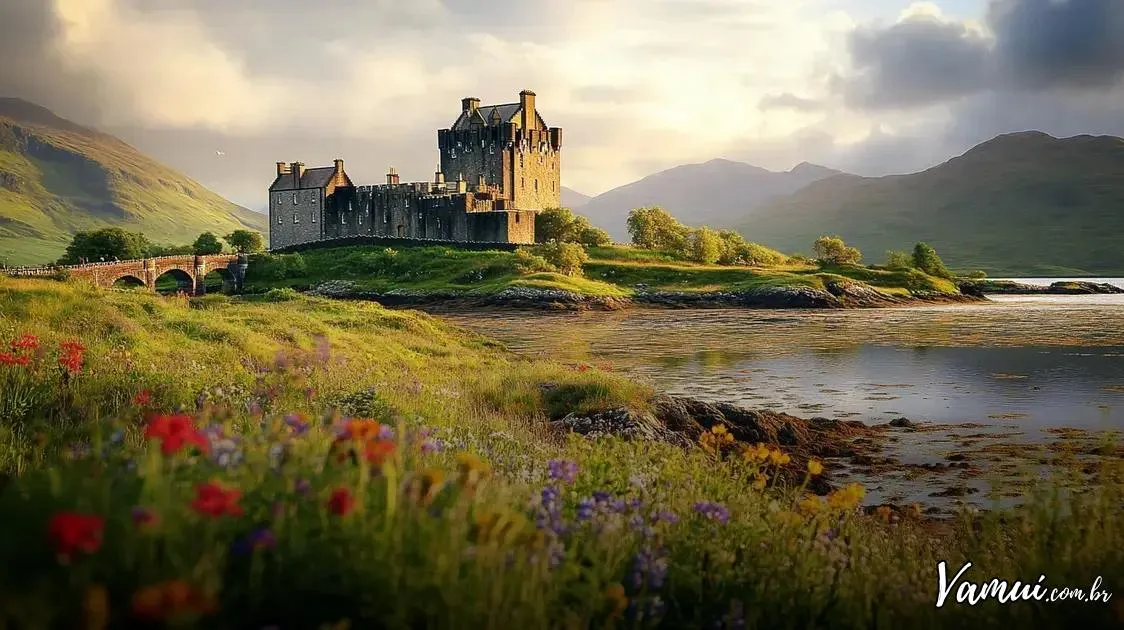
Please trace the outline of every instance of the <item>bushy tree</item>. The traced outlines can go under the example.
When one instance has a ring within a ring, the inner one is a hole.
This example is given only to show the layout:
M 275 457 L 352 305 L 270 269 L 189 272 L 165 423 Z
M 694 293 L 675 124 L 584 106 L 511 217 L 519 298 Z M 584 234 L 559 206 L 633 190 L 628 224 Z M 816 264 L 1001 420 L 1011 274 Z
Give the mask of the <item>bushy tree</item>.
M 144 258 L 150 246 L 145 236 L 140 233 L 127 231 L 121 228 L 105 228 L 96 231 L 78 232 L 69 244 L 63 257 L 58 261 L 62 264 L 77 264 L 81 261 L 94 262 L 117 259 L 124 260 Z
M 154 244 L 149 246 L 146 252 L 146 256 L 151 257 L 170 256 L 187 255 L 191 255 L 195 253 L 193 245 L 164 245 Z
M 250 254 L 264 251 L 265 247 L 264 238 L 260 233 L 247 230 L 236 230 L 222 238 L 239 254 Z
M 681 253 L 685 250 L 686 241 L 690 231 L 687 227 L 678 222 L 671 214 L 657 206 L 633 209 L 629 215 L 627 222 L 628 230 L 632 238 L 633 244 L 644 249 L 663 250 Z
M 569 208 L 550 208 L 538 213 L 535 220 L 535 229 L 536 243 L 547 243 L 552 241 L 561 242 L 577 243 L 593 247 L 611 245 L 611 238 L 607 232 L 592 225 L 586 217 L 575 215 Z
M 822 236 L 814 241 L 813 250 L 821 264 L 858 264 L 861 260 L 861 252 L 856 248 L 847 246 L 841 237 L 835 236 Z
M 886 267 L 893 269 L 907 269 L 913 267 L 913 258 L 907 253 L 902 251 L 890 250 L 886 254 Z
M 923 242 L 919 242 L 915 246 L 912 257 L 912 266 L 930 275 L 945 278 L 951 278 L 952 274 L 932 247 Z
M 717 236 L 720 240 L 721 244 L 721 252 L 717 262 L 724 265 L 749 264 L 742 257 L 746 250 L 747 243 L 740 233 L 733 230 L 725 229 L 717 231 Z
M 221 253 L 223 248 L 222 243 L 217 236 L 210 232 L 204 232 L 196 239 L 192 246 L 193 253 L 197 255 L 212 255 Z
M 689 239 L 689 254 L 692 261 L 705 264 L 714 264 L 722 257 L 724 242 L 715 231 L 703 226 L 691 232 Z
M 579 277 L 583 275 L 583 266 L 590 258 L 581 244 L 560 242 L 555 241 L 538 247 L 538 253 L 551 265 L 557 268 L 559 272 L 569 276 L 575 276 Z

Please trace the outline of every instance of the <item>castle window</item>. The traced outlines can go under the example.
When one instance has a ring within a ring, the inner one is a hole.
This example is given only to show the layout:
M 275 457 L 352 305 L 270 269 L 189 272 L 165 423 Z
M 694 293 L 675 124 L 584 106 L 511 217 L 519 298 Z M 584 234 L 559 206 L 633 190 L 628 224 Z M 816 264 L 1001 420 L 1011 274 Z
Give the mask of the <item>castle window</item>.
M 389 222 L 389 213 L 385 214 L 384 215 L 384 219 L 383 223 L 385 224 Z
M 293 220 L 294 224 L 298 224 L 300 223 L 299 218 L 299 214 L 294 214 L 293 216 Z
M 525 188 L 525 178 L 521 178 L 521 188 Z
M 299 202 L 298 193 L 293 192 L 293 205 L 298 205 Z
M 278 214 L 277 219 L 278 226 L 282 224 L 282 218 L 280 214 Z
M 440 218 L 437 218 L 436 221 L 436 229 L 439 230 L 440 230 L 441 226 Z
M 515 216 L 515 220 L 517 224 L 520 223 L 520 214 L 516 213 Z
M 534 181 L 534 188 L 535 192 L 538 192 L 538 181 L 536 178 Z
M 311 221 L 312 223 L 316 223 L 317 221 L 316 213 L 314 210 L 311 214 Z

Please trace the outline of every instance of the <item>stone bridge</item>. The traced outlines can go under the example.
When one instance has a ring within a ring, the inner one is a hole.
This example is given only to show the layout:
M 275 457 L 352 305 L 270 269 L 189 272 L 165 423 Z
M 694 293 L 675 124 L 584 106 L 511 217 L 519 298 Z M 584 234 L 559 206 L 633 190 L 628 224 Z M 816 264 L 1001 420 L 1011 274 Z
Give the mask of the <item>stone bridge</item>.
M 11 277 L 33 277 L 52 276 L 63 272 L 72 277 L 88 279 L 97 286 L 107 288 L 120 281 L 133 286 L 145 285 L 150 291 L 155 291 L 158 279 L 168 275 L 175 280 L 179 290 L 192 295 L 202 295 L 206 293 L 204 277 L 211 272 L 218 272 L 222 279 L 224 292 L 241 292 L 248 263 L 248 256 L 233 254 L 221 255 L 189 255 L 169 256 L 121 261 L 110 261 L 67 266 L 54 266 L 9 268 L 2 271 Z

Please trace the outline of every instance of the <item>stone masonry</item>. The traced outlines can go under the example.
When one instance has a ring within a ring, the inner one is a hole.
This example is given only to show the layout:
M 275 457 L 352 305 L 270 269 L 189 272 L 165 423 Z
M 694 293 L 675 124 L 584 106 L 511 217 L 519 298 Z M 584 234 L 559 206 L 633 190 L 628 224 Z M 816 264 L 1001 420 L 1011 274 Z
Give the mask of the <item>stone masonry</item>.
M 396 170 L 391 168 L 383 185 L 355 186 L 347 175 L 341 159 L 332 167 L 306 169 L 302 163 L 277 163 L 276 177 L 270 188 L 270 249 L 280 249 L 317 241 L 358 236 L 496 243 L 534 243 L 534 216 L 543 209 L 561 206 L 561 129 L 547 127 L 536 108 L 535 93 L 525 90 L 517 103 L 481 107 L 477 98 L 463 98 L 461 113 L 450 128 L 437 131 L 440 163 L 432 182 L 402 183 Z

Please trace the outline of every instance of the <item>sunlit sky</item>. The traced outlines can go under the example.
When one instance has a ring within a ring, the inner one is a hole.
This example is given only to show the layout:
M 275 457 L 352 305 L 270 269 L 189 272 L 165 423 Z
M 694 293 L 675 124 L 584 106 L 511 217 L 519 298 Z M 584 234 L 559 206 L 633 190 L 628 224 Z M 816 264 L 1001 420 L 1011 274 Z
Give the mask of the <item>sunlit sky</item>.
M 565 128 L 563 184 L 592 195 L 671 166 L 723 157 L 783 171 L 804 160 L 869 175 L 920 170 L 1000 133 L 1036 128 L 1061 136 L 1085 133 L 1124 135 L 1124 1 L 1118 0 L 541 0 L 318 0 L 38 0 L 6 2 L 0 8 L 0 95 L 30 99 L 78 122 L 109 130 L 241 204 L 260 209 L 276 160 L 324 164 L 341 156 L 356 181 L 375 184 L 392 164 L 409 179 L 429 179 L 436 161 L 436 129 L 452 124 L 464 96 L 479 96 L 485 104 L 516 101 L 520 89 L 534 89 L 547 124 Z

